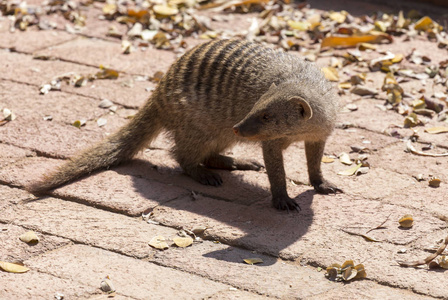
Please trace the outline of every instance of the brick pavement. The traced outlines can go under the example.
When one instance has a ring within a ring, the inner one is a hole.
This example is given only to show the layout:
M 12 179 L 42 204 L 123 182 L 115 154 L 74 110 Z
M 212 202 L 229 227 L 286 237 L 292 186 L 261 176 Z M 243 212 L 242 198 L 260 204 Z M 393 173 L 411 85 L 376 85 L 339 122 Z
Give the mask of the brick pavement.
M 202 186 L 185 176 L 169 154 L 170 140 L 165 134 L 132 162 L 88 177 L 55 190 L 48 197 L 36 198 L 24 191 L 23 186 L 58 165 L 63 160 L 122 126 L 150 94 L 154 82 L 134 80 L 137 75 L 151 76 L 157 71 L 166 71 L 176 56 L 173 52 L 151 49 L 127 55 L 121 54 L 119 41 L 103 37 L 109 22 L 96 20 L 101 10 L 93 7 L 88 13 L 88 29 L 84 35 L 69 34 L 61 30 L 8 33 L 8 19 L 0 18 L 0 109 L 7 107 L 16 113 L 17 119 L 0 127 L 0 261 L 23 261 L 31 270 L 23 275 L 0 272 L 0 299 L 52 299 L 59 291 L 68 299 L 107 299 L 99 288 L 102 278 L 109 274 L 117 290 L 116 299 L 259 299 L 263 298 L 352 299 L 421 299 L 448 298 L 448 271 L 429 271 L 426 267 L 400 268 L 394 260 L 411 260 L 427 256 L 426 248 L 447 235 L 447 158 L 427 158 L 404 153 L 404 142 L 383 132 L 389 124 L 401 124 L 403 117 L 393 112 L 379 110 L 375 98 L 356 101 L 358 111 L 340 114 L 341 121 L 353 123 L 355 127 L 348 130 L 337 128 L 326 149 L 327 154 L 350 152 L 350 146 L 369 140 L 371 170 L 367 174 L 356 177 L 343 177 L 335 174 L 347 167 L 337 162 L 322 165 L 326 176 L 345 190 L 344 194 L 330 196 L 318 195 L 308 185 L 288 183 L 288 191 L 302 206 L 301 214 L 288 214 L 270 208 L 267 175 L 262 171 L 220 172 L 225 182 L 221 188 Z M 70 72 L 95 73 L 100 63 L 124 72 L 118 80 L 98 80 L 79 88 L 63 84 L 60 92 L 39 95 L 39 86 L 55 76 Z M 368 276 L 365 280 L 345 284 L 328 281 L 318 268 L 349 259 L 364 263 Z M 172 239 L 180 228 L 190 229 L 196 226 L 207 226 L 202 242 L 185 249 L 171 247 L 164 251 L 155 250 L 147 244 L 156 234 Z M 303 144 L 296 144 L 284 152 L 288 179 L 307 183 Z M 448 51 L 420 38 L 414 46 L 431 55 L 434 61 L 445 59 Z M 348 234 L 342 230 L 351 227 L 355 231 L 377 226 L 389 216 L 384 228 L 371 233 L 380 243 L 368 242 L 361 237 Z M 235 156 L 250 156 L 262 162 L 261 150 L 253 146 L 238 146 L 230 151 Z M 437 175 L 444 181 L 439 189 L 429 188 L 427 182 L 417 182 L 412 176 L 420 173 Z M 29 246 L 19 241 L 18 236 L 31 228 L 42 238 L 36 246 Z M 415 217 L 415 226 L 410 230 L 398 229 L 397 219 L 408 212 Z M 435 143 L 439 147 L 448 147 L 446 135 L 431 136 L 421 131 L 421 140 Z M 109 99 L 118 106 L 115 114 L 97 106 L 102 99 Z M 255 256 L 264 259 L 264 264 L 252 266 L 242 263 L 242 259 Z M 152 208 L 154 224 L 148 224 L 139 215 Z M 369 85 L 380 87 L 383 75 L 374 74 Z M 72 126 L 73 120 L 86 119 L 88 124 L 80 130 Z M 248 28 L 251 19 L 239 14 L 239 27 Z M 51 56 L 56 59 L 46 61 L 33 59 L 34 54 Z M 100 128 L 95 122 L 100 117 L 107 118 L 107 124 Z M 343 105 L 357 99 L 349 95 L 341 98 Z M 398 129 L 403 136 L 411 136 L 412 129 Z M 399 52 L 399 41 L 389 46 Z M 53 121 L 42 120 L 47 115 L 52 115 Z M 403 254 L 396 253 L 403 248 L 408 250 Z

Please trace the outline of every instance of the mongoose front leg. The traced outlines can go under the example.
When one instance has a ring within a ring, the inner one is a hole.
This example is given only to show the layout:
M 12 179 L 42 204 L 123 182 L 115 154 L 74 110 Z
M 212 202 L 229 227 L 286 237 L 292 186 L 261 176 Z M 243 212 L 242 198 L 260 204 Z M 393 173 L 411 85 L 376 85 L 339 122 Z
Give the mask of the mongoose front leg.
M 214 155 L 205 160 L 204 165 L 211 168 L 230 170 L 253 170 L 258 171 L 263 165 L 257 162 L 258 161 L 241 159 L 222 155 Z
M 262 145 L 264 159 L 265 163 L 265 167 L 267 172 L 271 187 L 272 199 L 272 203 L 274 207 L 280 210 L 295 210 L 300 211 L 301 209 L 299 205 L 292 199 L 287 194 L 285 174 L 283 162 L 283 158 L 282 151 L 283 151 L 282 142 L 278 140 L 264 141 Z
M 321 170 L 321 162 L 323 155 L 325 145 L 325 141 L 319 141 L 315 142 L 305 141 L 305 147 L 308 169 L 310 183 L 318 193 L 327 194 L 332 193 L 343 192 L 343 191 L 330 182 L 324 179 Z

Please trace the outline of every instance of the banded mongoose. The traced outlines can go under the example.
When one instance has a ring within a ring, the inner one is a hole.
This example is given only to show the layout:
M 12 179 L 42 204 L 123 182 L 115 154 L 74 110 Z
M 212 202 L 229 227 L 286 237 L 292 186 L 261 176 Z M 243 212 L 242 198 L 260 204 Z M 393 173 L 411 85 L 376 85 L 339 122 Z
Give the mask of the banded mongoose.
M 202 184 L 216 186 L 223 184 L 221 177 L 209 169 L 246 170 L 259 170 L 261 166 L 258 162 L 221 155 L 223 151 L 240 142 L 261 142 L 265 166 L 271 186 L 273 207 L 283 210 L 300 209 L 300 207 L 287 193 L 282 151 L 295 141 L 304 141 L 310 182 L 316 191 L 323 194 L 341 192 L 339 188 L 324 179 L 320 166 L 326 140 L 334 128 L 338 107 L 338 102 L 330 84 L 315 65 L 290 54 L 272 49 L 263 45 L 238 39 L 222 39 L 200 44 L 184 54 L 171 66 L 149 99 L 129 123 L 103 141 L 66 162 L 53 173 L 26 187 L 31 193 L 40 194 L 95 170 L 108 167 L 129 160 L 139 151 L 146 146 L 164 129 L 171 133 L 174 139 L 173 155 L 185 173 Z

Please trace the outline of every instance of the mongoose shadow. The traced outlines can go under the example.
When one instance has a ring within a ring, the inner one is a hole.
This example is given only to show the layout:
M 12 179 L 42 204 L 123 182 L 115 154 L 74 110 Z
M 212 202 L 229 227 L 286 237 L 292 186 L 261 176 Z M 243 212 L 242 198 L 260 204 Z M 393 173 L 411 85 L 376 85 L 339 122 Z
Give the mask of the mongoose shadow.
M 134 159 L 131 163 L 112 169 L 121 175 L 132 176 L 134 190 L 144 197 L 150 199 L 155 198 L 150 194 L 152 182 L 170 183 L 165 185 L 168 192 L 170 185 L 193 191 L 198 195 L 195 200 L 193 196 L 185 196 L 174 200 L 159 203 L 164 206 L 179 211 L 179 220 L 183 211 L 215 220 L 220 223 L 225 224 L 223 230 L 221 225 L 218 229 L 226 231 L 244 232 L 244 235 L 236 239 L 226 240 L 225 236 L 206 235 L 206 239 L 222 239 L 227 244 L 275 256 L 280 256 L 281 252 L 301 239 L 307 232 L 313 221 L 314 214 L 311 205 L 316 191 L 299 185 L 291 196 L 299 204 L 302 209 L 300 213 L 293 211 L 289 212 L 276 210 L 271 204 L 269 189 L 251 180 L 246 179 L 250 178 L 267 182 L 267 175 L 262 171 L 217 171 L 223 179 L 224 183 L 219 187 L 204 186 L 184 175 L 179 167 L 170 167 L 154 165 L 149 154 L 148 160 Z M 206 256 L 221 260 L 232 262 L 234 258 L 223 252 L 218 251 L 207 253 Z M 265 266 L 270 264 L 265 262 Z

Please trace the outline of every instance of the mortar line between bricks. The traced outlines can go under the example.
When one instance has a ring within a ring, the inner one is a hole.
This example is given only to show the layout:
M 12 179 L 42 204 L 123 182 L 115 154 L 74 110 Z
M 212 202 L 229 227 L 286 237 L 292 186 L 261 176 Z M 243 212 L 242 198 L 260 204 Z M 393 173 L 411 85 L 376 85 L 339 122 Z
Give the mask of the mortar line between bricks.
M 54 93 L 58 92 L 67 94 L 74 95 L 89 99 L 96 100 L 100 100 L 103 98 L 83 94 L 81 93 L 69 91 L 55 91 L 51 92 Z M 28 86 L 35 87 L 39 88 L 40 86 L 39 85 L 27 82 L 20 81 L 8 78 L 4 78 L 0 76 L 0 80 L 7 81 L 18 84 L 23 84 Z M 114 104 L 125 109 L 139 109 L 139 107 L 137 106 L 128 105 L 112 101 L 110 101 Z M 46 96 L 44 95 L 38 94 L 37 96 Z
M 96 65 L 72 60 L 57 56 L 48 56 L 50 59 L 47 60 L 56 60 L 69 63 L 96 68 L 99 68 L 99 65 Z M 18 53 L 18 54 L 34 56 L 34 54 L 29 52 L 16 50 L 11 50 L 10 48 L 0 47 L 0 49 L 7 50 L 8 50 L 13 53 Z M 122 70 L 113 68 L 115 70 L 119 73 L 128 75 L 133 76 L 148 76 L 148 74 L 134 73 L 127 72 Z M 161 51 L 166 51 L 164 50 L 163 50 Z
M 208 280 L 219 283 L 245 291 L 264 296 L 266 295 L 255 290 L 243 289 L 236 286 L 229 282 L 225 281 L 216 280 L 199 273 L 186 270 L 178 267 L 166 265 L 162 263 L 155 260 L 150 259 L 148 253 L 148 256 L 141 258 L 137 258 L 133 256 L 129 255 L 118 250 L 117 251 L 99 246 L 85 243 L 63 236 L 56 234 L 43 230 L 36 230 L 33 227 L 35 226 L 29 226 L 17 224 L 13 221 L 8 223 L 1 220 L 0 219 L 0 223 L 6 224 L 10 224 L 27 229 L 35 230 L 37 232 L 43 234 L 50 236 L 62 238 L 68 240 L 73 243 L 73 245 L 81 245 L 94 248 L 100 249 L 105 251 L 114 253 L 133 259 L 144 262 L 153 264 L 164 268 L 176 270 L 185 273 L 190 274 L 207 279 Z M 42 253 L 31 258 L 35 259 L 43 255 L 49 252 L 59 251 L 61 249 L 72 246 L 72 245 L 68 244 Z M 36 269 L 38 272 L 46 274 L 57 277 L 63 279 L 69 279 L 71 278 L 61 277 L 56 275 L 50 272 L 44 272 L 39 269 Z M 274 298 L 278 299 L 280 298 L 268 294 L 268 296 Z M 272 255 L 268 255 L 272 257 Z

